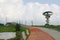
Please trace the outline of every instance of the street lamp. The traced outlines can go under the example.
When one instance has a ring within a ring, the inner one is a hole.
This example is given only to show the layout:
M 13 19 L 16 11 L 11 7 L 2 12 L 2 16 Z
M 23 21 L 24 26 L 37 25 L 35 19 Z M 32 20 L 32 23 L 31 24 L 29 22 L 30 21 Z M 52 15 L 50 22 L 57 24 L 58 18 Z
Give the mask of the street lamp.
M 33 20 L 31 22 L 33 27 Z
M 44 25 L 49 25 L 49 19 L 53 12 L 49 11 L 47 11 L 42 14 L 45 16 L 46 20 L 46 24 Z

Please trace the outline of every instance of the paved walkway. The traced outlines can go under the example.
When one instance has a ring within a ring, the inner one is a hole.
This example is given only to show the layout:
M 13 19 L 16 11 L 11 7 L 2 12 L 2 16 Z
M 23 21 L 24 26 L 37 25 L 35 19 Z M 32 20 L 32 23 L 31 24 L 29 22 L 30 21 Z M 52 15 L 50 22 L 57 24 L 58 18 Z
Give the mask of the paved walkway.
M 60 32 L 56 30 L 47 28 L 38 27 L 34 27 L 40 29 L 46 32 L 53 37 L 54 37 L 55 40 L 60 40 Z
M 35 28 L 31 27 L 30 30 L 30 35 L 27 40 L 56 40 L 54 38 L 47 33 L 37 28 Z

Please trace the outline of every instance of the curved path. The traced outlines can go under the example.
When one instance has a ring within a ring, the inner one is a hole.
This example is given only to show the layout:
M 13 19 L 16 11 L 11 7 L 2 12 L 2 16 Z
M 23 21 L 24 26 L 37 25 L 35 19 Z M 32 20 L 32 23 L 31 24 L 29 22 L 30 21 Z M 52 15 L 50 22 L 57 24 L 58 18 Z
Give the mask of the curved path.
M 35 28 L 31 27 L 30 30 L 30 35 L 27 40 L 56 40 L 54 38 L 47 33 L 37 28 Z
M 55 40 L 60 40 L 60 31 L 59 31 L 52 29 L 46 28 L 38 27 L 34 27 L 42 30 L 45 32 L 46 32 L 53 37 L 54 37 Z

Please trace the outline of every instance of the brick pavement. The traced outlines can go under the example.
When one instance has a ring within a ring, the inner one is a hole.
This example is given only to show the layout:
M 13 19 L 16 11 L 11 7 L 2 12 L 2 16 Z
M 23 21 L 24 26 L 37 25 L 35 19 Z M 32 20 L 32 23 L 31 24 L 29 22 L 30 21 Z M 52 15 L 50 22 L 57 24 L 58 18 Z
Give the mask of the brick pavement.
M 30 30 L 30 35 L 27 40 L 55 40 L 52 36 L 45 32 L 37 28 L 35 28 L 31 27 Z

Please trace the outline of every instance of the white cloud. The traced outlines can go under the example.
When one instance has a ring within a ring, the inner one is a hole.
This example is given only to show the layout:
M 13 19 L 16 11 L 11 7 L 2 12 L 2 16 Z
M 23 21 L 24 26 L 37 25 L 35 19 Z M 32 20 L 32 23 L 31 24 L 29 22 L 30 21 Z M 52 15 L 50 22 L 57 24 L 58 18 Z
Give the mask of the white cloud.
M 42 14 L 43 12 L 48 11 L 52 11 L 53 13 L 53 14 L 50 19 L 50 24 L 54 24 L 58 25 L 59 24 L 60 25 L 59 21 L 60 23 L 60 18 L 59 20 L 60 16 L 60 6 L 55 4 L 50 4 L 52 5 L 46 4 L 41 4 L 37 2 L 33 2 L 27 3 L 24 5 L 24 2 L 21 0 L 0 0 L 0 15 L 3 15 L 3 17 L 1 16 L 0 18 L 4 18 L 2 20 L 4 21 L 7 15 L 7 20 L 10 21 L 17 21 L 19 18 L 21 21 L 25 21 L 25 20 L 29 23 L 32 19 L 34 22 L 34 24 L 38 24 L 42 25 L 45 24 L 45 20 L 46 20 L 44 16 Z M 31 23 L 30 22 L 30 24 L 31 24 Z
M 25 16 L 27 16 L 26 19 L 27 17 L 28 21 L 30 20 L 31 22 L 30 18 L 31 20 L 33 16 L 34 18 L 33 17 L 34 24 L 35 24 L 39 25 L 37 24 L 41 25 L 45 24 L 45 20 L 46 20 L 44 16 L 42 14 L 43 12 L 48 11 L 52 11 L 53 13 L 53 14 L 50 19 L 50 24 L 59 25 L 60 25 L 59 21 L 60 23 L 60 18 L 59 20 L 60 16 L 60 6 L 55 4 L 50 4 L 52 5 L 46 4 L 41 4 L 37 2 L 35 3 L 28 3 L 25 5 L 27 10 L 26 9 L 25 13 L 26 11 Z M 27 14 L 29 15 L 26 15 Z
M 2 13 L 5 18 L 7 17 L 7 20 L 10 21 L 14 21 L 20 19 L 21 20 L 23 16 L 23 12 L 24 14 L 23 10 L 24 12 L 23 8 L 24 10 L 23 6 L 24 8 L 22 0 L 0 0 L 0 16 Z M 4 20 L 3 19 L 3 21 L 4 21 Z

